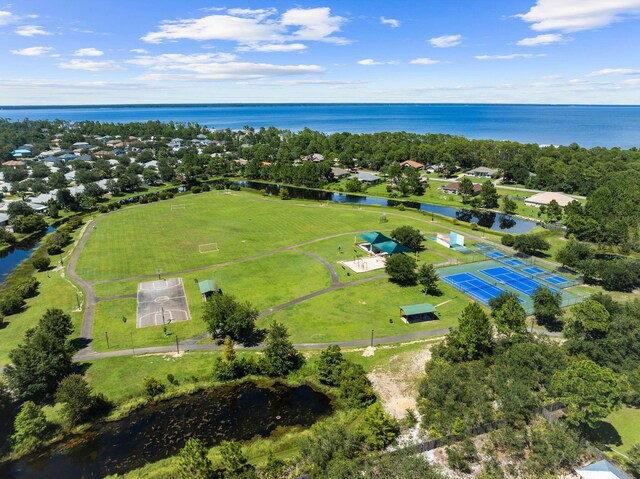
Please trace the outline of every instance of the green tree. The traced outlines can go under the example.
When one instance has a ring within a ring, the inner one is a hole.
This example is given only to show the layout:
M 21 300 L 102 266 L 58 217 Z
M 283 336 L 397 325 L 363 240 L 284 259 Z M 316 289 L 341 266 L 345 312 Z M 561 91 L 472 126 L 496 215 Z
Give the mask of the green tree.
M 486 180 L 483 184 L 480 193 L 480 197 L 482 205 L 486 208 L 497 208 L 498 204 L 499 196 L 496 188 L 490 180 Z
M 25 302 L 23 298 L 17 291 L 13 290 L 7 290 L 9 291 L 4 291 L 0 300 L 0 312 L 3 316 L 7 316 L 20 313 L 23 309 L 25 305 Z
M 640 443 L 635 443 L 637 444 L 632 445 L 630 449 L 627 454 L 628 458 L 627 463 L 627 467 L 630 472 L 636 475 L 636 477 L 640 476 Z
M 423 237 L 419 230 L 413 227 L 409 226 L 401 226 L 391 231 L 391 237 L 396 241 L 410 248 L 415 251 L 419 251 L 422 249 L 422 245 Z
M 550 243 L 538 235 L 534 234 L 524 234 L 516 236 L 513 247 L 516 251 L 530 255 L 538 255 L 540 252 L 549 250 L 551 246 Z
M 534 308 L 534 313 L 536 320 L 539 324 L 554 328 L 558 327 L 558 319 L 564 314 L 561 308 L 562 300 L 562 295 L 558 292 L 552 292 L 549 288 L 543 287 L 539 287 L 531 296 Z
M 562 207 L 558 204 L 556 200 L 551 200 L 549 204 L 546 207 L 545 213 L 549 221 L 554 222 L 559 221 L 562 217 L 563 212 Z
M 213 479 L 213 466 L 208 456 L 208 451 L 202 440 L 195 438 L 191 438 L 186 441 L 185 445 L 178 454 L 177 461 L 177 466 L 178 474 L 181 479 Z
M 219 450 L 223 466 L 227 472 L 238 473 L 244 470 L 248 464 L 247 458 L 243 451 L 242 445 L 234 441 L 223 441 L 220 443 Z
M 73 374 L 64 378 L 60 383 L 56 392 L 55 398 L 58 403 L 62 403 L 61 414 L 65 422 L 69 426 L 74 426 L 88 419 L 91 413 L 94 402 L 92 389 L 81 375 Z
M 425 295 L 430 293 L 434 294 L 439 292 L 438 284 L 439 276 L 432 264 L 424 263 L 418 268 L 417 275 L 417 281 L 423 288 Z
M 322 350 L 318 358 L 316 365 L 319 380 L 323 383 L 334 386 L 339 385 L 342 375 L 343 368 L 345 364 L 345 360 L 340 348 L 338 345 L 329 345 L 326 349 Z
M 258 333 L 255 323 L 258 316 L 258 311 L 249 302 L 240 302 L 233 295 L 213 294 L 204 305 L 203 310 L 203 319 L 208 326 L 209 331 L 212 337 L 222 342 L 228 335 L 235 341 L 248 345 L 253 345 L 256 341 Z
M 46 271 L 50 266 L 51 262 L 49 258 L 49 257 L 44 254 L 36 254 L 32 259 L 32 263 L 34 267 L 35 268 L 39 271 Z
M 567 407 L 567 422 L 576 426 L 586 425 L 592 428 L 597 427 L 599 420 L 604 418 L 619 406 L 621 394 L 616 376 L 610 369 L 587 359 L 574 361 L 564 370 L 555 373 L 551 382 L 553 392 Z
M 356 408 L 360 408 L 365 407 L 373 403 L 376 399 L 375 393 L 367 376 L 362 365 L 352 362 L 348 362 L 343 366 L 339 384 L 340 394 L 349 407 Z
M 502 205 L 501 210 L 504 214 L 508 215 L 512 215 L 516 213 L 518 208 L 518 205 L 516 201 L 507 196 L 503 196 L 502 199 Z
M 526 333 L 526 312 L 518 299 L 515 295 L 510 295 L 500 307 L 492 312 L 493 319 L 498 333 L 508 337 L 515 334 L 522 334 Z
M 27 453 L 33 452 L 39 448 L 49 436 L 49 425 L 41 408 L 31 401 L 26 401 L 22 406 L 14 421 L 14 433 L 12 437 L 14 448 L 18 451 Z
M 146 395 L 150 398 L 154 398 L 159 395 L 164 393 L 167 387 L 163 384 L 156 378 L 152 376 L 148 376 L 143 379 L 143 388 Z
M 464 309 L 459 319 L 459 326 L 456 332 L 458 346 L 461 349 L 466 360 L 473 360 L 483 357 L 491 352 L 493 345 L 492 330 L 489 318 L 478 303 L 469 303 Z
M 265 342 L 264 356 L 265 372 L 272 376 L 284 376 L 293 370 L 297 369 L 303 364 L 304 360 L 302 356 L 293 346 L 289 338 L 288 331 L 284 325 L 274 320 L 269 326 Z
M 459 190 L 458 190 L 464 204 L 466 204 L 469 200 L 474 194 L 474 186 L 472 182 L 469 178 L 465 177 L 460 181 Z
M 365 445 L 373 451 L 381 451 L 394 442 L 399 433 L 399 426 L 396 420 L 385 412 L 380 403 L 374 403 L 367 408 L 364 414 L 364 424 L 355 435 L 361 436 Z
M 587 244 L 579 242 L 574 238 L 570 238 L 566 245 L 560 248 L 556 254 L 556 260 L 564 266 L 572 268 L 578 268 L 584 261 L 591 260 L 594 255 L 593 249 Z
M 58 309 L 48 309 L 40 320 L 37 327 L 26 331 L 24 343 L 20 345 L 9 353 L 11 363 L 5 369 L 5 373 L 9 386 L 20 399 L 42 401 L 46 399 L 56 391 L 59 382 L 71 372 L 71 359 L 73 351 L 68 341 L 68 337 L 74 331 L 70 316 Z
M 605 336 L 609 327 L 610 317 L 609 313 L 603 304 L 594 299 L 589 298 L 581 303 L 577 304 L 572 310 L 570 315 L 565 322 L 563 333 L 567 338 L 577 340 L 591 340 L 600 338 Z
M 417 274 L 416 270 L 417 262 L 413 257 L 402 254 L 395 254 L 388 257 L 386 261 L 385 270 L 389 276 L 390 280 L 404 286 L 413 285 L 417 282 Z

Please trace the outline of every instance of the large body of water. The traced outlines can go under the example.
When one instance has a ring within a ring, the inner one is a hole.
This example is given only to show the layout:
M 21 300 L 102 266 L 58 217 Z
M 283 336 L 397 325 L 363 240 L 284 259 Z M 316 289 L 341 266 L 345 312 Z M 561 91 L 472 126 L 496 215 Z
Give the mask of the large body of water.
M 530 143 L 564 145 L 575 143 L 585 147 L 603 146 L 628 148 L 640 145 L 640 106 L 548 105 L 438 104 L 251 104 L 243 105 L 224 105 L 93 106 L 73 107 L 0 107 L 0 118 L 18 120 L 26 118 L 37 119 L 59 119 L 73 121 L 90 120 L 106 122 L 125 122 L 153 120 L 183 122 L 195 122 L 212 127 L 238 129 L 246 125 L 257 127 L 273 126 L 284 129 L 300 130 L 305 127 L 329 133 L 338 132 L 367 133 L 385 131 L 404 131 L 418 133 L 442 133 L 460 135 L 477 139 L 511 140 Z
M 89 431 L 76 436 L 70 436 L 41 452 L 11 463 L 0 465 L 0 477 L 10 479 L 34 479 L 101 478 L 107 475 L 120 474 L 176 454 L 190 437 L 197 437 L 209 447 L 219 444 L 223 440 L 246 441 L 258 436 L 267 436 L 280 427 L 300 426 L 307 427 L 333 411 L 330 398 L 307 386 L 289 387 L 277 383 L 269 387 L 259 387 L 252 383 L 242 383 L 207 390 L 146 406 L 135 411 L 120 421 L 104 423 Z

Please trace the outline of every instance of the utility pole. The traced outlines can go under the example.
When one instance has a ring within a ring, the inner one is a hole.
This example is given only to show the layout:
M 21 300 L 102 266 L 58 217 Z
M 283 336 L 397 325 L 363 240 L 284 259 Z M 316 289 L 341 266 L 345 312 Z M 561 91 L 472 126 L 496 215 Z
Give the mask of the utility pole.
M 179 346 L 179 342 L 177 334 L 176 337 L 176 349 L 178 354 L 180 353 Z
M 107 345 L 107 349 L 109 349 L 110 348 L 109 343 L 108 332 L 105 331 L 105 336 Z
M 374 335 L 374 331 L 372 328 L 371 333 L 371 342 L 370 344 L 372 348 L 373 346 Z
M 164 335 L 166 336 L 167 332 L 166 331 L 166 325 L 164 315 L 164 308 L 162 307 L 161 306 L 163 326 Z

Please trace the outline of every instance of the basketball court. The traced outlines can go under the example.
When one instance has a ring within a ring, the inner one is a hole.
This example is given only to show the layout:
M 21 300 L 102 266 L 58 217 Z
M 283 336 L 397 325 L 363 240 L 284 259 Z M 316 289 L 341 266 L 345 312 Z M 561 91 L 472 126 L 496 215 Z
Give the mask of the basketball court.
M 185 294 L 183 282 L 181 278 L 168 278 L 138 284 L 137 301 L 137 328 L 141 328 L 149 326 L 167 325 L 173 322 L 190 320 L 190 316 L 187 299 Z

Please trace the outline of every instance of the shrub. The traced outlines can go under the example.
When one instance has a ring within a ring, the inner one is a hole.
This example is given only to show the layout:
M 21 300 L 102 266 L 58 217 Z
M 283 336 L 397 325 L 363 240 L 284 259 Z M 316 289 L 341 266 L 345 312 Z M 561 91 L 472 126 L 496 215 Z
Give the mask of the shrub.
M 501 240 L 501 244 L 505 246 L 511 247 L 514 245 L 515 241 L 515 236 L 511 234 L 507 234 L 502 236 Z
M 202 188 L 199 186 L 194 186 L 191 188 L 191 192 L 194 194 L 198 194 L 202 192 Z
M 21 312 L 25 305 L 23 298 L 14 290 L 10 290 L 3 293 L 2 297 L 0 300 L 0 314 L 7 316 Z
M 164 384 L 154 377 L 150 376 L 143 379 L 143 387 L 146 394 L 149 398 L 154 398 L 159 395 L 165 392 L 166 388 Z
M 404 204 L 402 203 L 400 203 L 397 207 L 398 210 L 401 211 L 405 211 L 406 208 Z
M 36 255 L 32 260 L 32 265 L 39 271 L 45 271 L 49 269 L 51 262 L 48 256 L 44 255 Z
M 35 297 L 38 293 L 39 281 L 34 277 L 30 277 L 16 285 L 13 289 L 21 298 L 25 299 Z

